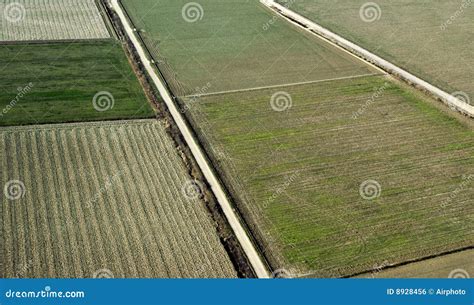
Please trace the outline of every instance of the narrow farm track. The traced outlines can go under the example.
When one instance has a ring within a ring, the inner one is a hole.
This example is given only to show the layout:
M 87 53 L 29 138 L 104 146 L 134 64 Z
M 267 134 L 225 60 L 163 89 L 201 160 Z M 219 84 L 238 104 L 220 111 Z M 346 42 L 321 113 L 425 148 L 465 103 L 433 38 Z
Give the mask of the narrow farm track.
M 402 79 L 411 84 L 413 84 L 428 92 L 441 100 L 449 106 L 471 117 L 474 117 L 474 106 L 467 103 L 422 79 L 386 60 L 372 53 L 360 46 L 349 41 L 333 32 L 289 9 L 285 6 L 278 3 L 273 0 L 260 0 L 260 2 L 295 24 L 303 25 L 311 32 L 328 40 L 338 46 L 365 60 Z
M 254 270 L 259 278 L 266 278 L 270 276 L 267 268 L 239 220 L 232 207 L 223 188 L 208 162 L 200 146 L 190 130 L 168 91 L 162 81 L 158 76 L 133 30 L 118 1 L 118 0 L 111 1 L 113 7 L 120 19 L 128 36 L 136 49 L 144 66 L 152 80 L 157 87 L 179 129 L 211 188 L 237 238 L 251 263 Z
M 153 120 L 69 124 L 22 127 L 6 127 L 0 129 L 0 142 L 2 146 L 2 185 L 11 180 L 21 180 L 25 186 L 24 196 L 17 200 L 2 199 L 3 222 L 1 239 L 5 241 L 3 261 L 6 278 L 20 277 L 89 278 L 100 269 L 107 269 L 116 277 L 192 277 L 235 277 L 236 273 L 211 221 L 205 206 L 199 198 L 187 198 L 182 191 L 183 184 L 190 179 L 184 164 L 178 156 L 171 140 L 160 122 Z

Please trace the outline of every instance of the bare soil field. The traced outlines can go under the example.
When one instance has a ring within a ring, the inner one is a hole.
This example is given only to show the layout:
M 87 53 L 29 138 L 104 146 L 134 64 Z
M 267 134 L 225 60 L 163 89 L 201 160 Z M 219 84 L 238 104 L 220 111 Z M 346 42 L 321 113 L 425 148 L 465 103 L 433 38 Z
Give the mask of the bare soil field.
M 162 123 L 154 120 L 126 121 L 0 128 L 1 166 L 2 183 L 5 187 L 1 202 L 2 231 L 2 277 L 38 278 L 43 277 L 63 278 L 116 277 L 235 277 L 236 273 L 230 260 L 219 239 L 204 202 L 195 193 L 186 169 Z
M 56 0 L 52 1 L 48 0 L 0 0 L 0 41 L 15 41 L 58 40 L 93 39 L 100 39 L 109 38 L 110 35 L 97 6 L 95 0 Z

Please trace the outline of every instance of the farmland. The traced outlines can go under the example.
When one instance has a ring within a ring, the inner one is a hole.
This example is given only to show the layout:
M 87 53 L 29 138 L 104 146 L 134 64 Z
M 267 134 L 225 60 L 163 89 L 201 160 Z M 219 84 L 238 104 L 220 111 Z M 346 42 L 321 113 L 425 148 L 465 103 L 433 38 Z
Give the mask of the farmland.
M 467 273 L 470 277 L 474 272 L 474 267 L 472 263 L 474 259 L 474 250 L 467 250 L 460 252 L 447 255 L 435 258 L 398 267 L 360 276 L 364 278 L 442 278 L 447 278 L 449 277 L 454 278 L 456 275 L 461 276 Z
M 372 269 L 381 259 L 396 264 L 472 245 L 472 174 L 474 167 L 473 123 L 446 114 L 443 108 L 410 88 L 384 76 L 368 76 L 378 71 L 314 36 L 303 32 L 265 10 L 257 1 L 236 1 L 226 4 L 213 1 L 201 1 L 196 20 L 186 20 L 185 1 L 167 1 L 163 2 L 124 0 L 123 4 L 155 59 L 202 143 L 238 207 L 274 270 L 283 268 L 293 276 L 316 276 L 329 277 L 346 276 Z M 280 86 L 299 82 L 313 82 L 309 84 Z M 197 98 L 186 96 L 193 93 L 203 95 Z M 280 88 L 260 88 L 279 84 Z M 367 198 L 375 190 L 375 198 Z
M 385 260 L 393 264 L 472 245 L 474 188 L 473 184 L 474 161 L 473 122 L 462 123 L 450 117 L 410 90 L 383 77 L 360 78 L 248 92 L 207 96 L 184 100 L 190 110 L 193 125 L 215 162 L 242 211 L 275 269 L 284 268 L 294 276 L 344 276 L 370 269 Z M 276 110 L 271 101 L 277 91 L 284 92 L 288 97 L 286 106 Z M 367 200 L 360 188 L 367 181 L 377 196 Z
M 64 40 L 87 39 L 101 39 L 110 37 L 108 30 L 94 0 L 57 0 L 53 1 L 43 0 L 0 0 L 0 18 L 1 22 L 0 33 L 0 41 L 22 41 L 45 40 Z
M 398 65 L 412 73 L 440 87 L 449 93 L 454 93 L 465 101 L 474 104 L 474 59 L 471 51 L 474 47 L 474 40 L 472 40 L 474 21 L 474 9 L 472 1 L 405 1 L 395 2 L 387 0 L 376 1 L 376 5 L 368 6 L 367 1 L 359 0 L 355 1 L 339 0 L 277 0 L 282 4 L 288 4 L 291 9 L 314 21 L 376 54 Z M 366 20 L 362 18 L 360 12 L 366 12 Z
M 175 94 L 181 96 L 202 93 L 208 93 L 319 80 L 368 74 L 376 72 L 361 62 L 354 60 L 351 56 L 296 28 L 288 26 L 287 22 L 271 13 L 256 1 L 241 0 L 222 2 L 210 0 L 199 1 L 199 5 L 186 9 L 189 1 L 183 0 L 168 1 L 140 0 L 124 0 L 122 3 L 146 43 L 148 48 L 173 89 Z M 186 14 L 196 12 L 195 18 Z
M 0 146 L 2 150 L 1 166 L 2 184 L 16 180 L 17 192 L 7 192 L 12 198 L 2 197 L 2 256 L 4 277 L 91 277 L 99 271 L 115 277 L 232 277 L 236 275 L 228 256 L 218 238 L 203 201 L 181 190 L 189 179 L 186 169 L 162 124 L 154 120 L 86 123 L 0 128 Z
M 0 126 L 45 123 L 53 123 L 78 121 L 120 119 L 124 118 L 141 118 L 152 117 L 154 113 L 119 43 L 112 40 L 98 42 L 86 42 L 21 45 L 6 45 L 0 46 L 0 82 L 2 89 L 0 93 Z

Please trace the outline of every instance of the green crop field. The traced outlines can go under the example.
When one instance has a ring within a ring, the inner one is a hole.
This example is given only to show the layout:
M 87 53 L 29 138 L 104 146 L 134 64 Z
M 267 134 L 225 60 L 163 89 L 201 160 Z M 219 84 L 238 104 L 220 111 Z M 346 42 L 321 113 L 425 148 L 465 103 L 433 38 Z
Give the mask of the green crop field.
M 0 122 L 0 126 L 42 123 L 52 123 L 78 121 L 153 117 L 154 113 L 119 43 L 111 40 L 100 42 L 87 42 L 22 45 L 0 45 Z
M 102 17 L 94 0 L 56 0 L 52 1 L 46 0 L 0 0 L 0 25 L 0 41 L 21 41 L 44 40 L 98 39 L 101 39 L 110 37 L 109 33 Z
M 204 202 L 194 195 L 183 190 L 190 177 L 162 123 L 154 120 L 127 121 L 12 127 L 0 127 L 1 169 L 2 187 L 6 185 L 1 200 L 1 252 L 2 262 L 0 270 L 2 277 L 36 278 L 41 277 L 65 278 L 118 277 L 235 277 L 236 273 L 220 241 Z
M 155 60 L 171 85 L 176 95 L 185 95 L 216 92 L 311 81 L 372 73 L 376 72 L 347 54 L 333 47 L 310 34 L 291 26 L 287 22 L 273 14 L 257 1 L 238 0 L 228 1 L 205 0 L 194 3 L 184 0 L 168 0 L 164 1 L 146 0 L 123 0 L 122 3 L 147 45 Z
M 470 1 L 419 1 L 411 0 L 399 1 L 381 0 L 375 1 L 378 6 L 368 5 L 366 0 L 278 0 L 279 3 L 288 4 L 291 9 L 377 54 L 451 93 L 453 93 L 474 105 L 474 58 L 471 53 L 474 48 L 473 32 L 474 24 L 474 3 Z M 362 19 L 360 12 L 366 12 L 367 22 Z
M 384 267 L 384 263 L 374 267 L 376 271 L 369 274 L 358 276 L 362 278 L 452 278 L 461 277 L 466 274 L 470 278 L 474 272 L 474 267 L 472 263 L 474 260 L 474 250 L 467 250 L 460 252 L 451 254 L 419 262 L 412 263 L 407 265 L 385 270 L 376 270 L 379 268 Z
M 474 151 L 474 127 L 468 122 L 462 123 L 424 100 L 414 92 L 384 77 L 376 76 L 248 92 L 207 96 L 183 101 L 190 111 L 192 124 L 218 167 L 225 181 L 275 269 L 284 268 L 294 276 L 345 276 L 371 269 L 384 261 L 394 264 L 455 249 L 473 245 Z

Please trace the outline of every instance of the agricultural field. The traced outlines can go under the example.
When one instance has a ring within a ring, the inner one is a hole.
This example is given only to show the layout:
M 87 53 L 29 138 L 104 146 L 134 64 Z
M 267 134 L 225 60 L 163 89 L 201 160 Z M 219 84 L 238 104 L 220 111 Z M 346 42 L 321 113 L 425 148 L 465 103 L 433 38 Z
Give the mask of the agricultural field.
M 195 99 L 183 99 L 194 127 L 219 170 L 243 214 L 263 248 L 274 269 L 284 269 L 292 276 L 340 277 L 366 271 L 385 261 L 395 264 L 473 245 L 474 151 L 474 123 L 451 117 L 433 101 L 428 100 L 415 91 L 386 77 L 374 76 L 264 90 L 205 96 Z
M 236 277 L 236 272 L 219 239 L 204 202 L 195 193 L 182 190 L 190 180 L 187 171 L 162 123 L 155 120 L 84 123 L 0 128 L 1 170 L 2 187 L 5 184 L 5 194 L 2 198 L 2 277 L 36 278 L 41 277 L 63 278 L 116 277 Z
M 474 101 L 474 58 L 471 53 L 474 46 L 474 2 L 465 0 L 447 1 L 422 1 L 408 0 L 402 1 L 378 0 L 374 3 L 360 0 L 276 0 L 282 4 L 287 5 L 293 10 L 340 35 L 360 45 L 383 58 L 392 62 L 435 85 L 473 105 Z
M 109 38 L 110 34 L 96 4 L 95 0 L 53 0 L 0 0 L 0 41 L 24 41 L 49 40 L 101 39 Z
M 168 0 L 164 1 L 146 0 L 123 0 L 122 3 L 161 70 L 167 79 L 176 95 L 181 96 L 286 84 L 379 73 L 344 52 L 337 49 L 310 34 L 291 26 L 283 19 L 275 15 L 257 1 L 238 0 L 228 1 L 203 0 L 198 3 L 191 3 L 186 0 Z
M 257 1 L 235 1 L 224 3 L 209 0 L 189 9 L 185 1 L 151 1 L 123 0 L 123 5 L 178 99 L 179 103 L 219 172 L 239 209 L 274 270 L 283 270 L 291 276 L 339 277 L 348 276 L 369 270 L 384 261 L 395 264 L 473 245 L 472 210 L 474 161 L 473 122 L 446 113 L 443 107 L 408 87 L 386 76 L 374 75 L 380 72 L 326 42 L 295 27 L 267 10 Z
M 112 40 L 97 42 L 87 42 L 38 44 L 24 45 L 4 45 L 0 46 L 0 110 L 0 126 L 45 123 L 54 123 L 78 121 L 121 119 L 130 118 L 134 119 L 154 117 L 154 112 L 147 99 L 140 84 L 129 63 L 119 42 Z
M 474 266 L 472 263 L 474 260 L 474 250 L 468 250 L 451 254 L 435 258 L 413 263 L 407 265 L 385 270 L 381 270 L 359 276 L 362 278 L 462 278 L 471 277 L 474 272 Z M 383 264 L 379 265 L 383 267 Z

